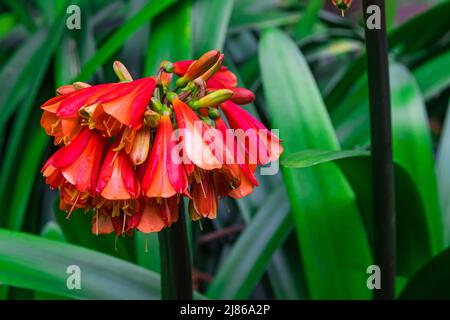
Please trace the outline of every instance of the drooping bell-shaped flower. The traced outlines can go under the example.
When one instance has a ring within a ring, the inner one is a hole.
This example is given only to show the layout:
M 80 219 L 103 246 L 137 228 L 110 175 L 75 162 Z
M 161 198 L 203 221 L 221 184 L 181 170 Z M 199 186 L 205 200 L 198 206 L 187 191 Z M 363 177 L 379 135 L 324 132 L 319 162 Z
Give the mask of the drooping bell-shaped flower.
M 108 152 L 104 160 L 99 173 L 96 188 L 96 193 L 108 200 L 126 200 L 136 198 L 140 195 L 140 184 L 130 160 L 124 150 L 116 151 L 114 150 L 117 145 L 113 145 Z
M 105 140 L 96 132 L 85 128 L 71 143 L 66 146 L 60 148 L 53 156 L 51 166 L 59 170 L 66 181 L 75 186 L 78 191 L 83 192 L 91 192 L 95 190 L 98 172 L 102 156 Z
M 265 126 L 249 113 L 231 101 L 227 101 L 220 106 L 231 128 L 235 130 L 236 135 L 241 138 L 238 142 L 245 150 L 249 162 L 247 163 L 254 164 L 263 165 L 278 159 L 283 151 L 280 139 L 265 127 Z M 238 134 L 242 132 L 242 136 Z
M 221 168 L 222 164 L 215 154 L 210 144 L 213 144 L 220 141 L 214 141 L 214 139 L 210 139 L 211 135 L 215 135 L 214 129 L 206 125 L 190 107 L 179 99 L 175 98 L 172 102 L 174 109 L 177 122 L 178 128 L 183 140 L 183 155 L 188 159 L 186 159 L 200 168 L 205 170 L 209 170 Z
M 169 115 L 165 114 L 161 116 L 158 130 L 152 147 L 152 151 L 147 164 L 142 183 L 142 193 L 147 197 L 154 197 L 169 198 L 177 194 L 182 194 L 187 192 L 188 184 L 187 176 L 178 152 L 172 152 L 176 144 L 172 136 L 174 129 Z
M 192 198 L 189 203 L 188 209 L 191 219 L 195 221 L 201 218 L 207 218 L 212 219 L 216 218 L 218 205 L 218 200 L 216 188 L 214 182 L 213 175 L 211 171 L 205 171 L 201 169 L 196 168 L 193 173 L 193 180 L 192 178 L 190 193 L 191 191 Z
M 143 202 L 143 206 L 139 223 L 137 226 L 138 230 L 144 233 L 159 232 L 165 227 L 167 227 L 174 223 L 178 220 L 178 207 L 177 196 L 169 198 L 150 198 L 144 197 Z

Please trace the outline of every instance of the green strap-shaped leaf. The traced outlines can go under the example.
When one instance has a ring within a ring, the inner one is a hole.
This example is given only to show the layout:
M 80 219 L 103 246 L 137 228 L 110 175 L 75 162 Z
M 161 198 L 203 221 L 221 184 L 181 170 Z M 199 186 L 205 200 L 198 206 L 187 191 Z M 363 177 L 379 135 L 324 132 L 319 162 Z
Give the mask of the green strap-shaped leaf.
M 395 185 L 396 207 L 397 253 L 397 274 L 408 277 L 416 271 L 432 256 L 430 240 L 428 233 L 425 208 L 418 187 L 410 174 L 400 164 L 395 164 Z M 324 150 L 307 150 L 302 152 L 293 153 L 285 156 L 282 165 L 292 168 L 305 168 L 333 161 L 338 165 L 346 176 L 357 196 L 357 201 L 362 213 L 363 219 L 371 239 L 373 239 L 373 212 L 371 160 L 369 151 L 355 150 L 330 151 Z
M 80 81 L 86 81 L 96 72 L 97 68 L 108 60 L 122 45 L 126 40 L 144 24 L 167 8 L 177 1 L 175 0 L 160 0 L 158 1 L 152 1 L 143 8 L 134 17 L 130 19 L 118 29 L 105 42 L 98 50 L 94 56 L 85 64 L 77 78 Z
M 193 7 L 193 48 L 194 56 L 197 57 L 210 50 L 222 50 L 233 6 L 234 0 L 197 0 Z
M 450 1 L 444 0 L 429 10 L 409 20 L 398 27 L 391 30 L 388 35 L 390 49 L 400 47 L 404 50 L 420 47 L 425 47 L 429 44 L 435 42 L 442 37 L 448 32 L 448 17 L 447 13 L 450 9 Z M 326 105 L 332 109 L 336 107 L 347 94 L 351 88 L 363 75 L 366 69 L 366 54 L 364 53 L 348 67 L 344 74 L 339 77 L 338 81 L 332 83 L 326 90 Z M 432 28 L 424 28 L 424 26 L 432 26 Z
M 314 25 L 318 19 L 318 15 L 324 4 L 324 0 L 310 0 L 306 8 L 304 16 L 297 23 L 294 28 L 294 36 L 299 39 L 303 39 L 312 33 Z
M 24 288 L 43 291 L 75 299 L 159 299 L 160 295 L 159 288 L 160 280 L 157 274 L 122 260 L 97 252 L 61 242 L 41 238 L 27 234 L 0 229 L 0 282 L 9 285 Z M 81 290 L 69 290 L 67 286 L 67 278 L 71 275 L 66 273 L 69 266 L 78 266 L 81 272 Z
M 390 71 L 393 129 L 393 138 L 394 160 L 406 170 L 414 181 L 418 188 L 425 207 L 427 226 L 432 245 L 432 252 L 437 253 L 442 249 L 443 241 L 442 226 L 437 187 L 437 181 L 434 166 L 432 144 L 426 112 L 422 97 L 414 78 L 405 67 L 398 64 L 393 64 Z M 344 100 L 340 106 L 332 112 L 332 119 L 344 148 L 352 148 L 370 145 L 370 128 L 367 85 L 367 81 L 362 81 L 356 84 L 356 88 L 348 98 Z
M 364 150 L 339 150 L 335 151 L 325 150 L 305 150 L 297 152 L 290 154 L 285 154 L 282 159 L 281 163 L 284 167 L 291 168 L 304 168 L 327 162 L 351 157 L 357 157 L 370 155 L 370 151 Z
M 7 225 L 13 229 L 20 229 L 22 224 L 27 202 L 33 185 L 29 180 L 38 170 L 38 163 L 48 141 L 41 129 L 29 124 L 28 121 L 38 93 L 45 75 L 52 55 L 63 33 L 65 25 L 60 21 L 54 24 L 46 34 L 46 41 L 41 46 L 35 54 L 32 59 L 33 64 L 30 70 L 30 75 L 33 79 L 31 86 L 27 88 L 27 95 L 13 123 L 6 150 L 6 156 L 2 167 L 2 171 L 0 177 L 0 208 L 7 213 L 12 213 L 7 216 Z M 30 135 L 34 137 L 32 142 L 24 137 L 27 129 L 31 131 Z M 21 149 L 24 145 L 28 147 L 25 149 L 27 158 L 25 158 Z M 0 121 L 0 132 L 2 132 L 4 123 Z M 12 189 L 12 199 L 8 198 Z M 12 168 L 18 163 L 16 171 Z M 18 172 L 18 176 L 14 176 L 14 172 Z M 22 157 L 18 156 L 22 152 Z
M 448 108 L 446 117 L 439 145 L 437 159 L 437 173 L 439 185 L 440 196 L 440 200 L 442 211 L 444 230 L 444 242 L 447 247 L 450 243 L 450 111 L 449 113 L 450 108 Z
M 325 164 L 321 166 L 301 170 L 283 169 L 284 178 L 287 186 L 306 276 L 311 298 L 316 299 L 333 298 L 337 299 L 354 298 L 370 298 L 372 294 L 366 287 L 366 267 L 373 263 L 368 242 L 359 211 L 355 202 L 355 196 L 348 182 L 339 169 L 332 164 Z M 339 145 L 316 84 L 307 64 L 294 42 L 283 33 L 277 30 L 269 30 L 264 33 L 261 41 L 259 54 L 264 90 L 271 120 L 274 128 L 279 128 L 286 153 L 315 148 L 334 150 L 339 150 Z
M 222 264 L 214 277 L 214 281 L 208 286 L 207 297 L 214 299 L 247 299 L 253 291 L 268 265 L 274 252 L 279 248 L 292 230 L 292 218 L 289 213 L 290 207 L 288 203 L 284 199 L 285 189 L 281 188 L 270 196 L 245 229 Z
M 450 86 L 450 73 L 448 70 L 450 63 L 450 50 L 448 50 L 443 53 L 433 58 L 417 68 L 413 72 L 422 93 L 425 99 L 428 99 L 433 97 Z
M 447 249 L 430 261 L 414 275 L 406 285 L 399 298 L 408 300 L 415 299 L 450 299 L 450 249 Z
M 171 10 L 164 13 L 154 20 L 150 35 L 150 39 L 147 51 L 145 65 L 145 75 L 157 74 L 159 68 L 159 64 L 164 60 L 174 61 L 192 59 L 192 41 L 191 18 L 192 4 L 190 0 L 182 2 Z

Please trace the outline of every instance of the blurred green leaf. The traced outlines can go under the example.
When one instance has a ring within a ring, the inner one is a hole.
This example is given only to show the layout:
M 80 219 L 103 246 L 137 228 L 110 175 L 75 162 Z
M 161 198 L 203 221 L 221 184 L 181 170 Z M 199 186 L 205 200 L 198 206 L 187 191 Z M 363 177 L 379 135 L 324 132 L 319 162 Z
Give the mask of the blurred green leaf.
M 297 152 L 290 154 L 284 154 L 281 161 L 282 165 L 289 168 L 304 168 L 327 162 L 351 157 L 357 157 L 370 155 L 370 151 L 364 150 L 331 150 L 321 150 L 313 149 L 311 150 L 305 150 Z
M 192 35 L 191 24 L 191 15 L 192 5 L 190 0 L 181 3 L 169 11 L 168 11 L 157 17 L 152 25 L 149 44 L 146 57 L 144 74 L 148 75 L 157 73 L 159 68 L 159 63 L 164 60 L 175 61 L 192 59 L 191 39 Z
M 448 108 L 439 145 L 437 157 L 437 173 L 439 185 L 440 199 L 440 204 L 441 202 L 444 230 L 444 241 L 446 248 L 450 243 L 450 196 L 449 198 L 450 190 L 450 108 Z
M 43 291 L 75 299 L 159 299 L 159 276 L 155 273 L 116 258 L 97 252 L 61 242 L 45 239 L 27 234 L 0 229 L 0 278 L 0 282 L 17 287 Z M 72 265 L 79 266 L 81 273 L 81 290 L 69 290 L 66 285 L 67 278 L 70 274 L 66 273 L 67 268 Z
M 18 148 L 14 150 L 16 153 L 9 153 L 10 157 L 7 158 L 4 169 L 16 165 L 18 166 L 12 172 L 16 171 L 16 175 L 9 175 L 9 179 L 1 180 L 4 181 L 14 181 L 10 186 L 8 183 L 0 186 L 0 190 L 4 190 L 8 188 L 13 191 L 11 198 L 0 197 L 5 204 L 9 202 L 8 211 L 7 222 L 6 226 L 11 229 L 16 230 L 20 230 L 23 225 L 33 187 L 34 178 L 39 170 L 39 165 L 43 154 L 48 144 L 48 138 L 40 127 L 36 127 L 31 133 L 32 138 L 32 143 L 27 144 L 23 151 Z M 18 163 L 13 161 L 17 161 L 13 155 L 18 155 L 20 151 L 22 158 Z M 8 161 L 12 161 L 10 164 Z M 7 195 L 6 191 L 4 194 Z
M 418 189 L 410 174 L 403 167 L 395 164 L 395 175 L 397 243 L 398 264 L 397 272 L 404 276 L 409 276 L 419 268 L 431 257 L 431 250 L 430 241 L 426 224 L 426 214 L 423 202 Z M 308 150 L 287 155 L 282 160 L 282 166 L 293 168 L 304 168 L 335 160 L 346 176 L 356 194 L 358 203 L 367 229 L 372 240 L 373 238 L 372 184 L 370 152 L 362 150 L 328 151 L 322 150 Z
M 302 300 L 308 298 L 308 290 L 301 259 L 295 232 L 292 232 L 290 237 L 288 238 L 283 247 L 278 250 L 272 257 L 272 259 L 267 271 L 275 297 L 280 300 Z
M 260 11 L 254 11 L 248 12 L 244 11 L 240 11 L 232 15 L 230 20 L 229 33 L 232 34 L 238 33 L 248 28 L 264 29 L 270 27 L 278 27 L 296 23 L 301 20 L 298 12 L 287 11 L 278 9 L 270 9 L 272 10 Z
M 144 234 L 140 232 L 137 232 L 133 235 L 135 243 L 135 252 L 136 260 L 137 264 L 150 270 L 160 273 L 161 267 L 160 255 L 160 251 L 158 237 L 157 233 Z
M 437 95 L 442 91 L 450 86 L 450 72 L 448 72 L 448 67 L 450 64 L 450 50 L 448 50 L 435 57 L 417 68 L 413 72 L 418 84 L 421 91 L 425 99 L 431 98 Z
M 0 74 L 0 81 L 2 84 L 2 93 L 0 96 L 0 112 L 2 113 L 2 117 L 0 117 L 0 133 L 3 129 L 18 102 L 23 98 L 27 91 L 27 87 L 30 82 L 30 75 L 35 76 L 37 68 L 34 57 L 46 42 L 49 33 L 48 29 L 43 28 L 34 34 L 19 48 L 2 68 Z
M 430 239 L 427 228 L 425 207 L 416 184 L 413 178 L 402 166 L 395 164 L 394 168 L 396 208 L 396 218 L 397 274 L 406 277 L 410 276 L 428 260 L 432 257 Z M 373 224 L 372 171 L 371 157 L 366 156 L 360 157 L 348 158 L 336 160 L 336 163 L 344 173 L 356 195 L 357 202 L 362 214 L 363 219 L 371 239 L 373 239 Z
M 289 212 L 289 203 L 283 201 L 284 195 L 284 189 L 279 189 L 272 194 L 246 227 L 221 265 L 207 291 L 207 297 L 214 299 L 248 299 L 267 267 L 273 254 L 282 244 L 292 230 L 292 218 Z
M 402 299 L 412 300 L 421 299 L 428 299 L 432 300 L 437 299 L 450 299 L 450 274 L 448 271 L 450 268 L 450 249 L 447 249 L 441 253 L 430 261 L 422 268 L 408 281 L 399 298 Z
M 319 11 L 323 8 L 324 0 L 310 0 L 306 7 L 304 16 L 302 17 L 294 27 L 294 37 L 300 39 L 304 38 L 311 34 L 315 23 L 317 22 L 318 18 Z
M 325 164 L 321 166 L 299 170 L 282 168 L 294 216 L 294 219 L 310 295 L 312 299 L 332 298 L 336 299 L 353 298 L 366 299 L 372 296 L 365 284 L 366 278 L 365 270 L 372 262 L 368 241 L 358 209 L 355 202 L 355 196 L 343 174 L 332 164 Z M 264 32 L 260 45 L 259 55 L 265 96 L 274 128 L 279 128 L 285 152 L 293 152 L 306 149 L 320 149 L 339 150 L 339 145 L 313 77 L 306 62 L 293 41 L 280 31 L 271 30 Z
M 10 13 L 2 13 L 4 14 L 0 14 L 0 38 L 4 37 L 8 32 L 12 30 L 16 23 L 16 19 L 14 15 Z
M 31 87 L 23 87 L 17 90 L 27 90 L 27 95 L 13 123 L 6 150 L 6 156 L 3 163 L 0 179 L 0 207 L 4 212 L 9 213 L 7 223 L 8 227 L 17 230 L 21 228 L 26 210 L 29 196 L 33 185 L 30 181 L 30 177 L 33 177 L 38 168 L 39 162 L 45 147 L 48 141 L 40 128 L 35 129 L 32 144 L 24 137 L 26 130 L 32 128 L 28 122 L 30 115 L 53 53 L 62 35 L 65 26 L 64 23 L 56 22 L 46 34 L 46 40 L 39 48 L 32 58 L 31 64 L 25 74 L 20 75 L 21 78 L 27 76 L 32 78 Z M 27 145 L 26 152 L 27 158 L 19 157 L 19 152 L 25 143 Z M 8 197 L 12 185 L 14 192 L 12 195 L 12 199 Z M 4 121 L 0 121 L 0 133 L 3 129 Z M 18 176 L 14 177 L 14 172 L 18 172 Z M 12 169 L 15 164 L 17 166 L 15 170 Z
M 149 44 L 149 35 L 151 27 L 154 25 L 154 21 L 142 25 L 125 43 L 121 51 L 119 60 L 126 66 L 132 76 L 139 77 L 144 73 L 144 62 L 147 55 L 147 48 Z M 131 0 L 128 6 L 127 18 L 131 18 L 141 10 L 148 2 L 148 0 Z M 168 9 L 169 12 L 172 9 Z
M 398 1 L 387 1 L 386 3 L 385 1 L 386 9 L 386 25 L 388 29 L 389 30 L 395 27 L 397 19 L 397 12 L 399 4 Z
M 53 221 L 49 221 L 43 228 L 40 233 L 41 237 L 46 239 L 58 241 L 65 242 L 65 238 L 63 232 L 57 223 Z M 62 300 L 67 298 L 61 296 L 37 290 L 34 293 L 34 300 Z
M 436 176 L 434 169 L 433 150 L 427 116 L 422 97 L 414 79 L 405 67 L 398 64 L 393 64 L 390 71 L 393 126 L 393 138 L 394 160 L 406 170 L 419 188 L 421 199 L 425 206 L 428 232 L 432 240 L 432 252 L 437 254 L 442 248 L 443 240 L 441 217 L 438 198 Z M 370 145 L 370 129 L 367 84 L 367 78 L 355 85 L 356 88 L 332 114 L 332 118 L 343 146 L 348 149 Z
M 62 12 L 62 11 L 66 9 L 66 0 L 54 0 L 50 1 L 46 0 L 37 0 L 36 2 L 39 8 L 40 13 L 42 16 L 44 21 L 47 25 L 51 25 L 54 21 Z
M 194 57 L 198 57 L 211 49 L 222 50 L 224 43 L 228 25 L 233 7 L 234 0 L 225 1 L 221 0 L 197 0 L 193 7 L 193 32 L 192 36 Z
M 433 43 L 446 34 L 448 30 L 448 16 L 447 14 L 450 10 L 450 1 L 445 0 L 428 10 L 414 17 L 398 27 L 391 30 L 388 35 L 389 47 L 391 51 L 395 48 L 401 48 L 401 52 L 405 52 L 407 49 L 422 47 L 426 48 L 427 44 Z M 363 75 L 366 70 L 366 54 L 364 53 L 358 58 L 346 69 L 344 73 L 331 82 L 326 91 L 326 96 L 325 101 L 328 108 L 333 109 L 340 103 L 342 99 L 348 95 L 350 89 Z M 422 26 L 434 26 L 431 28 L 425 28 Z
M 36 30 L 36 25 L 34 21 L 33 20 L 32 16 L 27 10 L 22 0 L 4 0 L 5 5 L 7 5 L 14 13 L 18 18 L 25 26 L 27 30 L 32 32 Z
M 77 78 L 80 81 L 87 81 L 96 72 L 97 68 L 106 62 L 122 45 L 125 41 L 145 23 L 159 14 L 177 1 L 175 0 L 162 0 L 158 1 L 153 1 L 148 4 L 132 18 L 126 22 L 109 37 L 97 51 L 93 57 L 85 64 Z
M 40 235 L 45 238 L 51 240 L 53 240 L 65 242 L 65 237 L 63 232 L 61 228 L 57 223 L 53 221 L 49 221 L 42 229 L 42 230 Z

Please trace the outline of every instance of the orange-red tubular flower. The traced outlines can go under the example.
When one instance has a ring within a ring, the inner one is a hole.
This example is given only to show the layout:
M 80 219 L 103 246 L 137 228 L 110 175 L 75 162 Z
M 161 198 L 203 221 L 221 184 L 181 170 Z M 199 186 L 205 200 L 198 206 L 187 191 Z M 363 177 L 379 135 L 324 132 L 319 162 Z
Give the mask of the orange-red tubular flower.
M 230 196 L 234 198 L 241 198 L 251 193 L 252 193 L 254 186 L 258 186 L 258 183 L 254 174 L 256 166 L 245 163 L 243 154 L 238 146 L 233 134 L 221 118 L 215 120 L 217 130 L 221 131 L 225 147 L 224 151 L 228 154 L 223 156 L 227 160 L 222 169 L 214 171 L 214 181 L 220 196 Z M 233 137 L 232 141 L 227 141 L 230 136 Z M 226 143 L 232 142 L 231 146 Z
M 222 167 L 222 162 L 216 156 L 210 143 L 213 145 L 219 142 L 214 139 L 210 139 L 213 141 L 208 141 L 208 137 L 214 134 L 215 129 L 207 126 L 188 105 L 177 98 L 172 101 L 180 135 L 182 135 L 183 141 L 183 155 L 192 163 L 202 169 L 209 170 L 217 169 Z
M 89 192 L 93 192 L 95 188 L 98 172 L 102 156 L 105 141 L 99 134 L 86 128 L 68 145 L 60 148 L 54 155 L 52 158 L 52 166 L 60 171 L 65 180 L 75 187 L 80 193 Z M 48 166 L 44 171 L 48 170 Z
M 96 128 L 104 132 L 109 136 L 115 134 L 121 125 L 129 126 L 130 128 L 137 129 L 141 127 L 143 122 L 143 115 L 153 93 L 155 86 L 155 79 L 150 77 L 128 82 L 103 84 L 88 87 L 73 91 L 63 89 L 64 94 L 53 98 L 44 103 L 41 107 L 45 111 L 41 119 L 41 123 L 48 135 L 68 137 L 69 140 L 75 136 L 78 132 L 80 124 L 80 112 L 84 119 L 88 119 L 89 128 Z
M 66 95 L 67 96 L 71 94 L 71 92 L 65 94 L 61 95 L 49 100 L 43 105 L 41 107 L 44 111 L 41 117 L 41 126 L 43 127 L 47 134 L 54 137 L 54 143 L 57 145 L 63 143 L 61 142 L 67 143 L 75 138 L 81 130 L 81 122 L 79 117 L 71 118 L 61 118 L 57 116 L 57 108 Z
M 124 150 L 114 151 L 116 145 L 113 145 L 108 152 L 104 161 L 103 162 L 98 178 L 96 189 L 97 193 L 104 198 L 110 200 L 126 200 L 136 198 L 140 195 L 140 184 L 129 158 L 126 154 Z
M 142 201 L 144 202 L 142 206 L 143 208 L 141 212 L 139 223 L 137 225 L 138 230 L 144 233 L 148 233 L 161 231 L 165 227 L 169 226 L 178 220 L 178 209 L 177 196 L 169 198 L 148 198 L 144 197 Z
M 169 198 L 177 194 L 187 193 L 188 183 L 187 176 L 178 153 L 172 151 L 175 146 L 176 142 L 170 139 L 174 130 L 169 115 L 163 115 L 160 120 L 158 130 L 152 148 L 152 150 L 143 179 L 142 186 L 142 191 L 145 196 L 149 197 L 156 197 Z
M 213 175 L 211 171 L 206 171 L 196 168 L 193 174 L 193 180 L 191 184 L 191 190 L 192 198 L 189 203 L 188 209 L 191 219 L 195 221 L 201 218 L 207 218 L 212 219 L 216 218 L 218 205 L 218 201 L 216 189 L 214 184 Z
M 154 78 L 150 77 L 136 80 L 130 82 L 118 83 L 98 97 L 94 98 L 91 98 L 86 102 L 90 105 L 98 103 L 103 112 L 114 118 L 122 124 L 130 127 L 134 129 L 137 129 L 141 127 L 143 123 L 143 116 L 153 94 L 156 82 Z
M 260 122 L 254 117 L 246 111 L 231 101 L 227 101 L 220 106 L 225 115 L 231 128 L 237 131 L 237 130 L 242 129 L 245 135 L 246 141 L 239 141 L 245 150 L 246 154 L 250 159 L 250 163 L 253 164 L 263 165 L 276 160 L 279 158 L 283 151 L 280 139 L 271 132 Z

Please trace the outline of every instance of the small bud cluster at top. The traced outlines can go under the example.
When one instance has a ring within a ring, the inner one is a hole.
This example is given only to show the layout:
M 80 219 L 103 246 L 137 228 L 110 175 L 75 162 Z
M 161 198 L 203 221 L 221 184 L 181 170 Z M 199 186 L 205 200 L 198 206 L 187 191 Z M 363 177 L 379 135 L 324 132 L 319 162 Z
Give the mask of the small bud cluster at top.
M 332 0 L 333 5 L 341 11 L 341 15 L 344 16 L 345 11 L 349 9 L 352 3 L 352 0 Z

